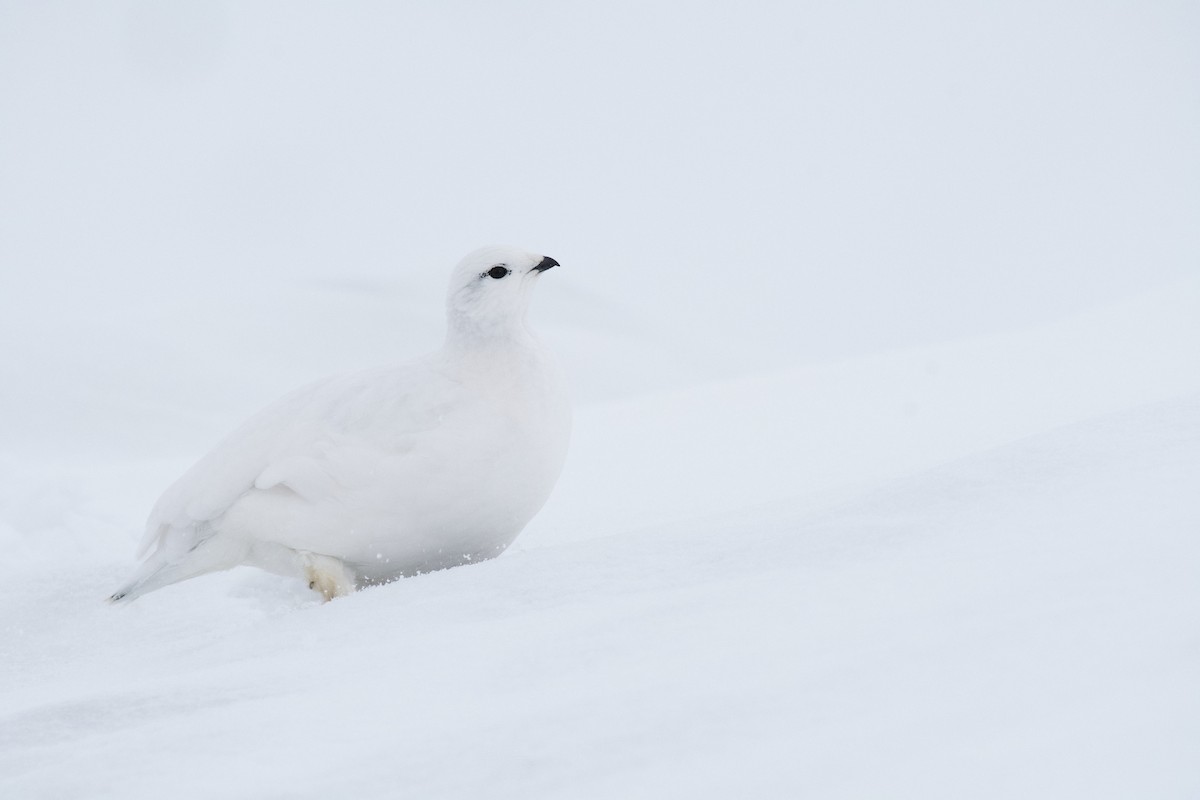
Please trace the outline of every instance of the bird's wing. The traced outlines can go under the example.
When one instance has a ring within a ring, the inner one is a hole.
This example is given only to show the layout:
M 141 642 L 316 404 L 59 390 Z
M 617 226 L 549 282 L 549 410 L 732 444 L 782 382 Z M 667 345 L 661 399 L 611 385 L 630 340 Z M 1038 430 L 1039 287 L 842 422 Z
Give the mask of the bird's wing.
M 206 523 L 218 518 L 245 493 L 285 486 L 300 496 L 315 501 L 366 478 L 375 457 L 402 449 L 403 439 L 437 427 L 454 395 L 455 382 L 420 362 L 412 364 L 329 378 L 301 388 L 257 413 L 210 451 L 164 492 L 152 510 L 137 554 L 141 558 L 177 531 L 191 536 Z

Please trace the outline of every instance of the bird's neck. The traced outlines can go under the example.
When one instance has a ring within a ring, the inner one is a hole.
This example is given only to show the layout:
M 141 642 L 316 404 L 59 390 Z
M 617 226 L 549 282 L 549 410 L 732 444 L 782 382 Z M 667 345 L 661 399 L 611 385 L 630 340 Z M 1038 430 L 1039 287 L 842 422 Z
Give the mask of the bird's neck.
M 447 331 L 443 349 L 447 356 L 463 358 L 497 356 L 506 353 L 518 352 L 536 347 L 536 340 L 526 325 L 523 317 L 508 318 L 504 320 L 489 320 L 484 322 L 462 315 L 449 313 Z

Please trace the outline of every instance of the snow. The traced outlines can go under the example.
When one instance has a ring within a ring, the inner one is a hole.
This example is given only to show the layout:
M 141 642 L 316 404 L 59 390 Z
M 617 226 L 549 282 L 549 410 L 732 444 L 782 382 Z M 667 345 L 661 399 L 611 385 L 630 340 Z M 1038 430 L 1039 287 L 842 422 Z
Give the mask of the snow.
M 1200 238 L 1196 11 L 1167 4 L 869 7 L 687 7 L 688 36 L 671 4 L 502 9 L 457 3 L 412 8 L 110 4 L 0 7 L 0 553 L 0 797 L 879 797 L 1176 797 L 1200 794 L 1200 581 Z M 115 609 L 102 601 L 129 571 L 145 514 L 171 480 L 255 409 L 314 377 L 417 356 L 439 344 L 445 273 L 464 251 L 497 239 L 546 252 L 563 263 L 540 283 L 532 320 L 568 370 L 578 399 L 571 456 L 551 502 L 498 560 L 419 576 L 325 604 L 297 583 L 247 569 L 196 579 Z

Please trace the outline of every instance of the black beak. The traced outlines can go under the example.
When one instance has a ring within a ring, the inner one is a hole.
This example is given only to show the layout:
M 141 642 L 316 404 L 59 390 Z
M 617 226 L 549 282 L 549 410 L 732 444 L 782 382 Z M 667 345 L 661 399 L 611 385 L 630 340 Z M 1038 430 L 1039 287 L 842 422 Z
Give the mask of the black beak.
M 546 256 L 533 268 L 533 271 L 539 272 L 543 272 L 553 267 L 561 265 L 556 260 L 550 257 Z

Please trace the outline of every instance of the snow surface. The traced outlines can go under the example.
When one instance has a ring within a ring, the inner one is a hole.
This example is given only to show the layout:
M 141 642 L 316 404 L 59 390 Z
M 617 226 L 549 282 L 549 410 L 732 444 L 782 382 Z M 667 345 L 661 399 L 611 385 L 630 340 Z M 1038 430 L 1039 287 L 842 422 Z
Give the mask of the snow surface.
M 1163 3 L 837 6 L 609 4 L 434 5 L 0 4 L 0 471 L 0 797 L 1090 797 L 1200 797 L 1200 181 L 1200 56 L 1195 8 Z M 548 253 L 563 263 L 540 283 L 532 320 L 570 372 L 578 399 L 572 454 L 550 503 L 502 558 L 416 577 L 323 605 L 303 585 L 246 569 L 193 580 L 116 609 L 102 601 L 129 571 L 144 517 L 163 487 L 252 411 L 312 377 L 420 355 L 439 343 L 445 274 L 473 246 L 500 239 Z

